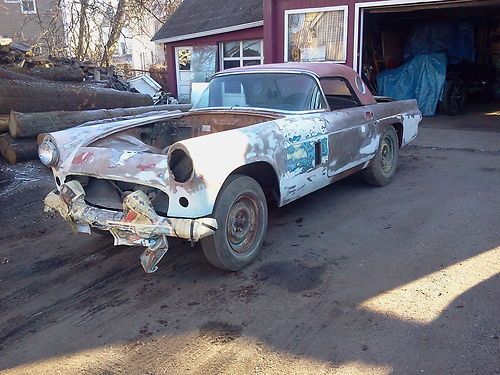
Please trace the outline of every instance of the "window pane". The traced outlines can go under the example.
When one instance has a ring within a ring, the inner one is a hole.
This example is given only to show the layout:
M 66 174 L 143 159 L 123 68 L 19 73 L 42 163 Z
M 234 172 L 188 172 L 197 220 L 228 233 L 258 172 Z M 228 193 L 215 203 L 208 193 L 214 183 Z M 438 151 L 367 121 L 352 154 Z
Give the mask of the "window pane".
M 192 56 L 192 62 L 191 69 L 193 73 L 193 78 L 192 82 L 209 82 L 211 76 L 216 72 L 216 67 L 217 45 L 213 45 L 211 46 L 194 46 Z
M 240 61 L 238 60 L 236 61 L 224 61 L 224 69 L 228 69 L 238 67 L 240 67 Z
M 321 81 L 321 85 L 326 96 L 327 95 L 334 95 L 349 96 L 352 94 L 351 93 L 347 85 L 344 80 L 338 79 L 322 79 Z
M 242 93 L 242 89 L 241 84 L 240 82 L 233 81 L 229 81 L 224 83 L 224 93 L 229 94 L 240 94 Z
M 338 11 L 315 12 L 295 14 L 288 15 L 288 61 L 345 61 L 344 48 L 345 39 L 343 41 L 344 31 L 344 10 L 336 10 Z
M 245 105 L 251 107 L 290 111 L 303 111 L 327 108 L 315 79 L 307 75 L 297 73 L 240 73 L 238 74 L 222 75 L 212 79 L 207 89 L 202 95 L 209 98 L 201 100 L 194 108 L 200 108 L 204 105 L 209 107 L 232 106 L 241 106 Z
M 243 62 L 243 66 L 259 65 L 261 64 L 261 60 L 244 60 Z
M 243 57 L 260 57 L 261 55 L 261 41 L 259 40 L 252 40 L 250 41 L 243 41 Z
M 225 57 L 240 57 L 240 42 L 227 42 L 223 44 L 224 56 Z
M 34 13 L 35 9 L 35 5 L 34 0 L 24 0 L 21 2 L 22 10 L 23 12 L 28 13 Z
M 177 51 L 178 55 L 177 54 L 179 66 L 179 70 L 183 71 L 184 70 L 188 71 L 191 69 L 192 51 L 191 49 L 182 49 Z

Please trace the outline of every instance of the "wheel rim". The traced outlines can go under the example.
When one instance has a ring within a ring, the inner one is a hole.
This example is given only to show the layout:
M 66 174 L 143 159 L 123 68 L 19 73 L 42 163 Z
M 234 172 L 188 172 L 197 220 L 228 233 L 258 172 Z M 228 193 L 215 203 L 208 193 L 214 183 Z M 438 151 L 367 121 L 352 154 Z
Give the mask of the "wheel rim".
M 255 197 L 248 195 L 240 195 L 234 202 L 229 211 L 226 228 L 227 239 L 231 247 L 235 252 L 240 254 L 248 252 L 254 243 L 259 225 L 259 207 Z
M 459 110 L 463 101 L 463 97 L 464 97 L 461 87 L 457 84 L 453 89 L 451 93 L 450 100 L 450 108 L 451 108 L 453 112 L 455 112 Z
M 381 146 L 380 156 L 381 170 L 385 175 L 389 175 L 393 167 L 394 161 L 394 144 L 392 138 L 389 136 L 385 136 L 382 141 Z

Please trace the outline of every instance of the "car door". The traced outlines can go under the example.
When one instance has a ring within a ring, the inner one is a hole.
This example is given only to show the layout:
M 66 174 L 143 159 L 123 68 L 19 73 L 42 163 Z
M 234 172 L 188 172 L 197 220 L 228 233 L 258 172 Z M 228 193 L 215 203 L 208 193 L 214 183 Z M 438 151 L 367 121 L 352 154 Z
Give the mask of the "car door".
M 326 105 L 321 90 L 316 86 L 309 96 L 311 113 L 288 116 L 276 122 L 284 138 L 285 160 L 285 168 L 281 183 L 283 204 L 301 197 L 326 185 L 328 181 L 326 170 L 328 159 L 328 146 L 327 127 L 328 123 L 324 117 Z
M 327 172 L 328 152 L 327 123 L 324 118 L 324 113 L 317 113 L 313 114 L 291 116 L 276 121 L 284 138 L 284 149 L 285 163 L 280 185 L 282 196 L 282 205 L 301 197 L 324 186 L 328 183 Z
M 361 106 L 359 100 L 346 80 L 340 77 L 322 78 L 321 83 L 331 110 L 324 115 L 327 122 L 328 146 L 328 177 L 333 177 L 355 167 L 362 165 L 372 159 L 378 149 L 379 139 L 379 134 L 377 122 L 372 111 L 368 108 Z

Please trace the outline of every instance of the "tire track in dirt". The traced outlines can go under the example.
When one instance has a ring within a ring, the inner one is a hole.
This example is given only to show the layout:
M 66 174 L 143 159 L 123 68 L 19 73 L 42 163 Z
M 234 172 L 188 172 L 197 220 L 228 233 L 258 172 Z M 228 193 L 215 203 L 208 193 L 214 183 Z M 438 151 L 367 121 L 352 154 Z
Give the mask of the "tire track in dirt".
M 40 311 L 30 316 L 19 316 L 8 321 L 4 325 L 0 330 L 0 347 L 6 345 L 9 339 L 13 340 L 24 332 L 33 330 L 40 321 L 46 321 L 50 320 L 55 321 L 64 317 L 67 308 L 75 305 L 90 294 L 97 289 L 101 291 L 112 288 L 123 282 L 123 278 L 136 270 L 136 265 L 131 267 L 119 268 L 108 272 L 102 277 L 88 284 L 78 292 L 56 302 L 52 304 L 43 306 Z
M 10 285 L 16 285 L 20 282 L 29 280 L 29 285 L 19 288 L 4 289 L 9 293 L 4 295 L 0 299 L 0 312 L 4 317 L 19 304 L 27 304 L 33 299 L 37 297 L 44 291 L 50 288 L 58 288 L 62 285 L 68 282 L 70 278 L 74 277 L 79 273 L 119 254 L 109 241 L 104 244 L 100 244 L 87 253 L 82 254 L 80 251 L 75 255 L 54 256 L 37 261 L 33 263 L 26 263 L 2 277 L 9 282 Z

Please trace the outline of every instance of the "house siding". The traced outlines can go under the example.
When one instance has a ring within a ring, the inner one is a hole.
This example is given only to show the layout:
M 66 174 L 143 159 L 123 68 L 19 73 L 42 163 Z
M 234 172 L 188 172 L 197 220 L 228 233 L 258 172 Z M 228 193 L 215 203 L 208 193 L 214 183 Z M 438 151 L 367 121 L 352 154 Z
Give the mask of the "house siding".
M 39 42 L 43 43 L 43 39 L 39 38 L 43 35 L 43 31 L 36 20 L 39 16 L 42 22 L 50 19 L 47 15 L 50 9 L 55 9 L 56 3 L 52 0 L 36 0 L 37 14 L 22 14 L 20 3 L 5 3 L 4 0 L 0 0 L 0 35 L 9 37 L 18 42 L 22 42 L 30 45 Z M 62 29 L 60 39 L 63 40 Z

